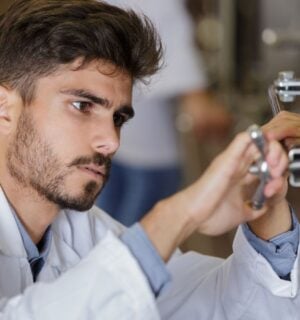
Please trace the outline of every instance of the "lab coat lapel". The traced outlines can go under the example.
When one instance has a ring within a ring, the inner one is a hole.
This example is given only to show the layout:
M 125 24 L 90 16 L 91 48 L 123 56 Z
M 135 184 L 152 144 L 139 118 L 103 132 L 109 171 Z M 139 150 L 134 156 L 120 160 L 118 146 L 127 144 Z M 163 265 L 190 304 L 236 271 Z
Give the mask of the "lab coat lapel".
M 20 293 L 30 284 L 33 282 L 31 272 L 23 242 L 16 223 L 15 219 L 2 189 L 0 187 L 0 267 L 0 297 L 10 297 Z
M 1 265 L 0 274 L 0 298 L 9 298 L 18 295 L 24 291 L 27 287 L 33 283 L 33 280 L 31 271 L 30 266 L 26 258 L 21 258 L 17 257 L 7 256 L 0 254 L 0 267 Z
M 50 251 L 45 265 L 40 275 L 39 279 L 47 280 L 56 279 L 59 275 L 75 265 L 80 261 L 82 257 L 77 253 L 73 247 L 72 242 L 72 237 L 74 237 L 73 230 L 71 230 L 70 225 L 68 221 L 65 213 L 63 209 L 59 214 L 57 219 L 52 225 L 53 236 Z
M 15 219 L 2 189 L 0 187 L 0 252 L 6 256 L 10 256 L 22 258 L 26 257 L 26 253 L 21 236 L 18 229 Z

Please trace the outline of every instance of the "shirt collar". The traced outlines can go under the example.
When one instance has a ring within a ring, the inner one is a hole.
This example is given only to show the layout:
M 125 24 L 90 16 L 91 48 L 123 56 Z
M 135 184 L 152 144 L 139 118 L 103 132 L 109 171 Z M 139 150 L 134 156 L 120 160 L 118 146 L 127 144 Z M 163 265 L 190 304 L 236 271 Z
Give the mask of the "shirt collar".
M 27 255 L 28 260 L 31 261 L 32 259 L 41 258 L 46 259 L 49 253 L 52 236 L 52 231 L 51 226 L 48 227 L 39 243 L 36 245 L 32 240 L 13 208 L 11 206 L 11 211 L 12 211 L 22 239 Z

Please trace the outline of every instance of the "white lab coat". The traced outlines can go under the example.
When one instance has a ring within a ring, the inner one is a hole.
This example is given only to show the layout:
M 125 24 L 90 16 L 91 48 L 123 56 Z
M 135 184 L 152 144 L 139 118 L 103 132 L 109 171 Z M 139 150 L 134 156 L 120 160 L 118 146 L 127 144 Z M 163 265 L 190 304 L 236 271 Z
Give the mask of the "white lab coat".
M 163 319 L 174 320 L 228 320 L 300 320 L 300 296 L 298 291 L 299 279 L 299 261 L 298 256 L 295 262 L 291 274 L 291 281 L 286 281 L 279 278 L 265 259 L 255 251 L 246 239 L 240 228 L 236 235 L 233 246 L 233 255 L 226 260 L 192 253 L 173 259 L 169 265 L 174 280 L 158 299 L 159 310 Z
M 38 283 L 32 286 L 33 282 L 30 267 L 26 258 L 26 253 L 15 221 L 2 191 L 0 191 L 0 319 L 38 319 L 49 320 L 56 319 L 99 319 L 103 320 L 126 319 L 154 320 L 159 318 L 154 300 L 146 280 L 139 267 L 126 248 L 117 238 L 123 227 L 99 209 L 94 208 L 85 214 L 66 210 L 62 212 L 53 225 L 54 234 L 48 259 L 38 278 Z M 267 262 L 249 244 L 240 229 L 235 239 L 233 256 L 225 260 L 192 253 L 174 257 L 168 265 L 174 279 L 157 300 L 162 319 L 199 320 L 220 320 L 227 319 L 231 320 L 286 319 L 291 320 L 300 318 L 300 300 L 298 292 L 298 258 L 292 272 L 292 282 L 279 279 Z
M 123 228 L 98 209 L 94 208 L 87 213 L 82 213 L 67 211 L 62 212 L 53 225 L 53 237 L 50 251 L 47 261 L 38 278 L 39 283 L 32 286 L 33 282 L 31 271 L 26 257 L 26 253 L 15 221 L 2 190 L 0 192 L 0 319 L 41 320 L 54 320 L 62 319 L 66 320 L 87 319 L 118 320 L 123 319 L 134 320 L 145 319 L 150 320 L 159 318 L 154 299 L 144 275 L 126 247 L 118 240 L 117 236 Z

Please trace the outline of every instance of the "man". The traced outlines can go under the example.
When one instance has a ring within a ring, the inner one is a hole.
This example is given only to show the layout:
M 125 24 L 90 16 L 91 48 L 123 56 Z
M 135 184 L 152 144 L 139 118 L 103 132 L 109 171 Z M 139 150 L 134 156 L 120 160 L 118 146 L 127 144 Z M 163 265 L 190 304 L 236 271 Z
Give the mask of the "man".
M 276 140 L 269 143 L 267 160 L 272 178 L 264 190 L 269 200 L 263 210 L 255 211 L 243 201 L 252 197 L 247 187 L 254 181 L 247 174 L 249 166 L 259 154 L 247 133 L 240 134 L 224 153 L 215 160 L 202 178 L 186 189 L 173 196 L 158 203 L 140 223 L 127 230 L 92 205 L 108 177 L 110 161 L 119 144 L 120 128 L 125 121 L 132 117 L 131 96 L 133 82 L 157 71 L 161 52 L 159 41 L 150 22 L 134 13 L 91 0 L 18 0 L 0 20 L 0 34 L 0 175 L 1 188 L 0 197 L 0 271 L 1 315 L 3 319 L 75 319 L 159 319 L 159 314 L 153 297 L 168 287 L 169 274 L 162 261 L 168 261 L 177 246 L 196 230 L 208 234 L 219 234 L 242 222 L 263 216 L 271 219 L 266 226 L 260 219 L 251 224 L 251 230 L 267 239 L 291 229 L 291 216 L 282 195 L 284 183 L 283 173 L 287 165 L 287 157 Z M 182 279 L 182 262 L 190 260 L 179 257 L 170 268 L 175 281 Z M 245 273 L 241 268 L 233 266 L 232 272 L 238 272 L 249 279 L 242 286 L 253 285 L 253 269 Z M 233 282 L 220 286 L 218 294 L 227 290 L 238 293 Z M 266 269 L 263 276 L 276 276 L 267 261 L 261 260 Z M 161 312 L 167 309 L 171 301 L 167 298 L 162 304 Z M 216 306 L 203 303 L 204 310 L 214 310 Z M 212 283 L 208 282 L 200 289 L 205 293 Z M 241 242 L 247 242 L 245 236 L 241 235 Z M 207 263 L 202 274 L 207 275 Z M 255 255 L 254 248 L 246 248 Z M 173 270 L 179 265 L 178 274 Z M 241 263 L 250 261 L 244 258 Z

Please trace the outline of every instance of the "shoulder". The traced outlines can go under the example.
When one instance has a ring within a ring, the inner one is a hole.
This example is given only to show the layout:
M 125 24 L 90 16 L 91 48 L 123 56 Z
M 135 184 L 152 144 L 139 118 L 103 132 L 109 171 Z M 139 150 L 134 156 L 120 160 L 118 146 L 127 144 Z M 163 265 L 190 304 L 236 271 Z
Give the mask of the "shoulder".
M 96 243 L 103 238 L 107 231 L 110 230 L 114 234 L 118 236 L 125 230 L 125 226 L 124 226 L 112 218 L 105 212 L 99 208 L 94 205 L 90 210 L 82 212 L 74 211 L 76 210 L 62 210 L 59 216 L 53 224 L 53 231 L 57 234 L 65 239 L 68 238 L 81 238 L 79 237 L 89 238 L 94 243 Z
M 119 222 L 114 219 L 107 213 L 98 207 L 97 206 L 93 206 L 87 213 L 87 218 L 90 222 L 95 224 L 96 228 L 98 226 L 104 227 L 106 230 L 108 229 L 114 233 L 114 234 L 119 235 L 124 231 L 126 227 Z

